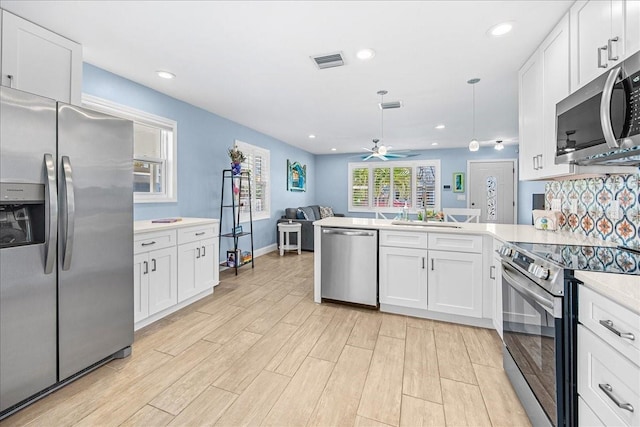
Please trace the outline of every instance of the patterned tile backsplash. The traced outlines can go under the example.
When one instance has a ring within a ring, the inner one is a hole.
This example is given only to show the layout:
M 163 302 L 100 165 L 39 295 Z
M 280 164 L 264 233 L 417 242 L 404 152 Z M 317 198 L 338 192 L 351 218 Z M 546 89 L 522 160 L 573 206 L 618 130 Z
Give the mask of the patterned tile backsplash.
M 550 208 L 553 199 L 561 199 L 562 213 L 560 220 L 560 229 L 618 243 L 640 249 L 640 174 L 633 174 L 575 180 L 553 181 L 546 184 L 545 195 L 546 209 Z M 576 201 L 577 213 L 572 213 L 572 203 Z

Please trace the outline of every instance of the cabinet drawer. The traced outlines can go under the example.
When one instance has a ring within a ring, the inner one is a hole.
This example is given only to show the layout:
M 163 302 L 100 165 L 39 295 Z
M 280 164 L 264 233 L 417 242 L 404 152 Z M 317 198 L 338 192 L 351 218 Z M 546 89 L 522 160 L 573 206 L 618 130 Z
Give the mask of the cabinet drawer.
M 178 229 L 178 244 L 188 243 L 204 239 L 215 237 L 219 234 L 214 225 L 208 225 L 206 226 L 189 227 Z
M 394 231 L 386 230 L 381 230 L 379 236 L 379 242 L 380 246 L 386 246 L 406 248 L 410 248 L 427 249 L 427 233 L 423 232 Z
M 636 364 L 640 364 L 640 316 L 617 304 L 585 286 L 579 286 L 579 321 L 599 337 L 619 351 Z M 619 336 L 609 328 L 620 332 L 622 336 Z M 608 327 L 602 324 L 601 322 L 606 322 Z
M 429 249 L 434 250 L 438 250 L 462 252 L 481 253 L 482 251 L 482 236 L 476 235 L 451 234 L 435 233 L 429 233 L 428 242 Z
M 153 250 L 161 249 L 177 245 L 176 244 L 176 230 L 168 230 L 166 231 L 161 231 L 146 233 L 134 234 L 134 253 L 136 254 Z
M 640 368 L 598 337 L 583 325 L 578 325 L 578 392 L 585 402 L 605 425 L 617 425 L 636 426 L 640 425 Z M 631 405 L 633 411 L 621 408 L 615 403 L 614 398 L 621 404 Z M 603 388 L 608 389 L 608 393 Z

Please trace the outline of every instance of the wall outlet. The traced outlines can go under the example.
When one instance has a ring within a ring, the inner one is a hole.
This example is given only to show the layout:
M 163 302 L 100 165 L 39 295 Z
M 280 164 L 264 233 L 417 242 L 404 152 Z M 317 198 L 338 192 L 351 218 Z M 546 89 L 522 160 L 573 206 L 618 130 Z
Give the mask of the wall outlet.
M 457 199 L 458 201 L 462 201 L 466 200 L 466 196 L 463 194 L 461 195 L 457 195 Z
M 570 202 L 570 213 L 575 214 L 579 213 L 578 212 L 578 203 L 577 199 L 571 199 Z
M 610 203 L 608 215 L 610 219 L 616 220 L 620 219 L 620 211 L 619 202 L 616 200 L 612 200 Z
M 551 210 L 557 211 L 561 211 L 561 199 L 556 198 L 551 200 Z

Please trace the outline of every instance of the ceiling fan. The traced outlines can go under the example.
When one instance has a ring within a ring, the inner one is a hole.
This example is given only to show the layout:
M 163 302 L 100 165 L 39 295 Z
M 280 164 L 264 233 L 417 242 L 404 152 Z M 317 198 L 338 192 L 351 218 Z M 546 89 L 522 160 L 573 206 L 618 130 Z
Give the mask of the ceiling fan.
M 390 152 L 391 146 L 382 144 L 378 145 L 380 141 L 379 139 L 373 139 L 374 146 L 371 149 L 363 147 L 364 150 L 370 153 L 362 156 L 363 161 L 366 161 L 372 158 L 376 158 L 385 161 L 389 159 L 409 157 L 416 154 L 410 154 L 406 151 L 400 151 Z M 381 90 L 376 93 L 381 96 L 380 108 L 381 110 L 381 140 L 384 136 L 384 110 L 385 108 L 383 98 L 388 92 L 385 90 Z M 398 103 L 393 103 L 396 104 L 393 108 L 397 108 L 401 105 Z

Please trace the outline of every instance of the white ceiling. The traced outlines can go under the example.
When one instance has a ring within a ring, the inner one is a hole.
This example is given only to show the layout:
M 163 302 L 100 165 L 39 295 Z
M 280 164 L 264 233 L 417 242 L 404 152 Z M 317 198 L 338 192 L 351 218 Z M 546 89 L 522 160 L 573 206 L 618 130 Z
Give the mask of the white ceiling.
M 517 70 L 571 5 L 572 1 L 272 1 L 25 1 L 1 0 L 2 7 L 82 44 L 87 62 L 317 154 L 327 154 L 333 146 L 340 153 L 361 151 L 380 135 L 379 89 L 388 90 L 385 101 L 402 100 L 403 108 L 384 112 L 384 143 L 399 149 L 431 149 L 436 141 L 440 148 L 466 146 L 472 135 L 472 87 L 465 82 L 475 76 L 483 79 L 476 86 L 476 138 L 488 141 L 500 139 L 516 143 L 518 134 Z M 342 51 L 347 61 L 344 67 L 318 70 L 309 56 Z M 505 21 L 513 21 L 514 30 L 501 38 L 487 36 L 488 28 Z M 373 48 L 377 55 L 369 61 L 360 61 L 354 56 L 360 48 Z M 161 69 L 176 73 L 177 79 L 169 81 L 158 78 L 154 72 Z M 433 129 L 439 122 L 447 125 L 445 130 Z M 312 133 L 318 136 L 313 141 L 307 137 Z

